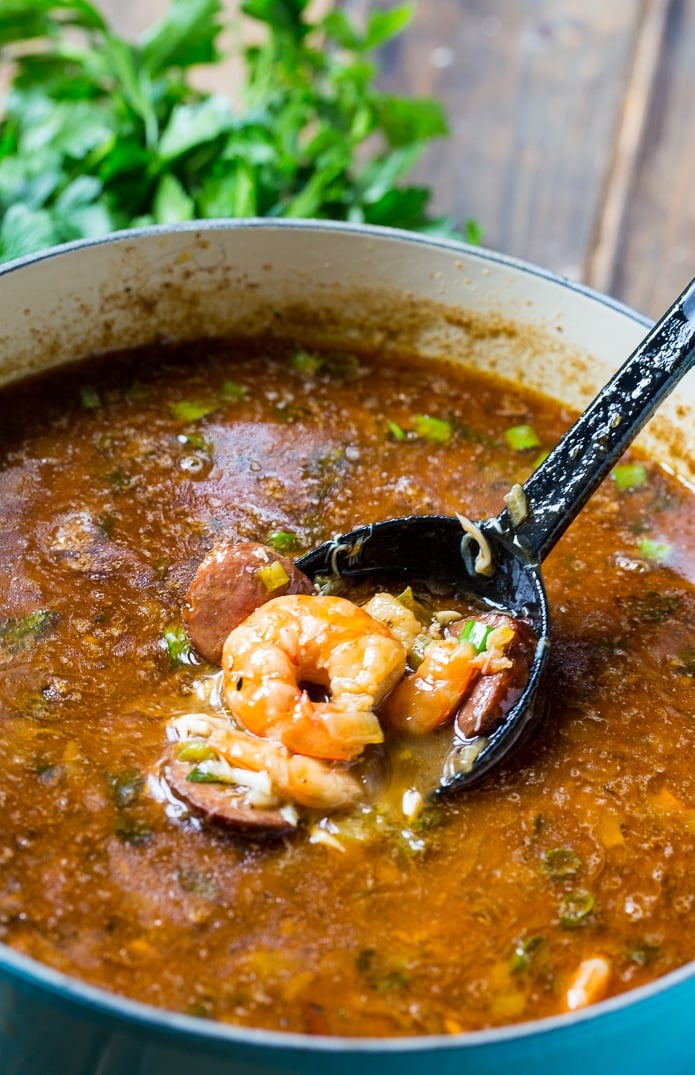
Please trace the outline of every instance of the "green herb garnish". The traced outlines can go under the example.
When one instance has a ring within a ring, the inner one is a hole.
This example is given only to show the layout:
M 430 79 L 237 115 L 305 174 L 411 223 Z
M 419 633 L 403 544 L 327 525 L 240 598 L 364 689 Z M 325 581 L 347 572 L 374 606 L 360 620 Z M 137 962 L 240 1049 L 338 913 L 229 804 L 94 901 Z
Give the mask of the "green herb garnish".
M 133 805 L 137 800 L 145 783 L 145 777 L 137 770 L 132 769 L 118 774 L 107 774 L 106 781 L 110 796 L 115 805 L 120 809 Z
M 390 420 L 387 420 L 387 432 L 391 439 L 398 441 L 402 441 L 406 439 L 406 435 L 402 428 L 394 421 Z
M 526 451 L 540 446 L 541 442 L 539 437 L 533 426 L 526 424 L 521 424 L 509 428 L 504 431 L 504 436 L 507 443 L 510 448 L 515 451 Z
M 640 542 L 638 548 L 639 555 L 656 563 L 662 563 L 669 559 L 672 549 L 670 543 L 657 541 L 648 538 L 643 538 Z
M 40 610 L 22 617 L 12 618 L 0 618 L 0 657 L 3 652 L 10 655 L 26 649 L 44 635 L 57 623 L 58 613 L 48 610 Z
M 398 96 L 379 90 L 375 52 L 405 29 L 414 14 L 412 5 L 367 11 L 364 27 L 358 28 L 341 9 L 311 18 L 305 0 L 245 0 L 242 12 L 258 24 L 252 40 L 231 57 L 220 53 L 223 7 L 221 0 L 173 0 L 166 14 L 133 43 L 118 36 L 98 8 L 87 0 L 13 0 L 0 16 L 0 49 L 4 68 L 13 73 L 0 127 L 0 260 L 16 257 L 68 240 L 102 235 L 120 227 L 203 218 L 266 216 L 327 218 L 388 225 L 443 234 L 460 234 L 448 220 L 429 215 L 430 189 L 404 181 L 430 140 L 449 134 L 441 104 L 431 99 Z M 225 96 L 196 89 L 190 70 L 234 59 L 242 73 L 241 106 L 237 112 Z M 468 241 L 480 241 L 479 227 L 466 223 Z
M 303 350 L 299 350 L 292 355 L 290 359 L 290 365 L 293 370 L 306 376 L 314 376 L 321 370 L 323 363 L 322 357 L 318 354 Z
M 170 669 L 193 663 L 193 648 L 183 624 L 173 624 L 164 629 L 163 639 L 169 660 Z
M 479 654 L 484 652 L 487 647 L 487 640 L 489 635 L 493 629 L 490 625 L 485 624 L 475 620 L 467 620 L 458 636 L 458 642 L 469 642 Z
M 453 432 L 452 426 L 449 421 L 428 415 L 416 415 L 413 422 L 414 430 L 418 437 L 435 443 L 444 444 L 448 444 L 452 438 Z
M 541 862 L 544 872 L 553 879 L 561 879 L 575 875 L 581 867 L 581 857 L 571 849 L 566 847 L 556 847 L 547 851 L 542 857 Z
M 616 489 L 620 492 L 625 492 L 644 487 L 648 484 L 648 475 L 645 466 L 641 464 L 623 464 L 614 467 L 611 473 L 615 484 Z
M 181 741 L 175 748 L 174 753 L 177 760 L 184 762 L 195 764 L 205 761 L 216 759 L 217 755 L 204 738 L 195 738 Z
M 80 403 L 83 409 L 88 410 L 96 410 L 100 408 L 101 404 L 101 400 L 98 392 L 92 385 L 82 385 L 80 388 Z
M 516 974 L 520 973 L 528 969 L 534 953 L 544 942 L 543 935 L 535 934 L 526 938 L 522 938 L 515 943 L 511 961 L 511 971 Z
M 227 402 L 242 402 L 248 398 L 249 392 L 247 387 L 232 381 L 228 380 L 224 382 L 220 391 L 220 398 Z
M 187 423 L 193 423 L 203 418 L 218 409 L 219 405 L 217 401 L 180 401 L 170 405 L 170 411 L 173 417 L 180 421 Z
M 292 532 L 278 529 L 270 531 L 266 538 L 266 543 L 276 551 L 282 554 L 293 552 L 298 547 L 298 540 L 297 535 Z
M 565 894 L 558 907 L 560 924 L 565 929 L 573 929 L 584 925 L 591 915 L 595 906 L 595 896 L 587 890 L 581 889 Z

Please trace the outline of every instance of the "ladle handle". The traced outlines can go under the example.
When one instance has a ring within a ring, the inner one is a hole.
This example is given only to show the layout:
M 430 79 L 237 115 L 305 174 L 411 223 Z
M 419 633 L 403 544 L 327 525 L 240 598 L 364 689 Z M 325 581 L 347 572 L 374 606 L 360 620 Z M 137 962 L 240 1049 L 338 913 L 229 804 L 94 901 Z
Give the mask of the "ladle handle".
M 528 512 L 522 521 L 515 524 L 507 508 L 498 516 L 497 524 L 534 559 L 543 560 L 660 404 L 695 362 L 695 283 L 694 279 L 674 304 L 603 389 L 523 486 Z

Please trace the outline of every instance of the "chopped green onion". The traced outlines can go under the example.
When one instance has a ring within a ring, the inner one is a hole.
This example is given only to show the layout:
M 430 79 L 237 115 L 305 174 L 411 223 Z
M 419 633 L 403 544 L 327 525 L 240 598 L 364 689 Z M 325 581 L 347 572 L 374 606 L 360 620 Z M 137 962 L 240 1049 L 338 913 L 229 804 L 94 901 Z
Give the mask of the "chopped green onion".
M 621 492 L 628 491 L 643 487 L 648 484 L 648 478 L 647 471 L 644 465 L 640 464 L 623 464 L 615 467 L 612 472 L 612 476 L 617 490 Z
M 124 842 L 137 847 L 145 846 L 151 841 L 153 834 L 152 827 L 143 819 L 121 816 L 117 818 L 114 828 L 115 834 Z
M 197 766 L 189 772 L 186 777 L 187 781 L 195 783 L 223 783 L 218 773 L 208 771 L 199 766 Z
M 219 404 L 215 401 L 184 401 L 186 400 L 171 404 L 170 411 L 174 418 L 183 422 L 190 423 L 195 422 L 199 420 L 218 409 Z
M 192 663 L 193 648 L 183 625 L 179 624 L 172 624 L 163 631 L 163 639 L 168 654 L 170 669 Z
M 0 656 L 3 650 L 7 653 L 12 654 L 22 651 L 39 639 L 42 635 L 52 628 L 58 620 L 58 613 L 48 610 L 40 610 L 19 618 L 0 618 Z
M 453 432 L 451 423 L 446 420 L 427 415 L 416 415 L 414 419 L 414 429 L 419 438 L 442 444 L 448 444 L 452 438 Z
M 464 625 L 458 636 L 458 642 L 468 642 L 473 646 L 477 653 L 483 653 L 487 646 L 487 640 L 489 635 L 493 629 L 490 625 L 485 624 L 475 620 L 468 620 Z
M 669 557 L 673 547 L 668 543 L 655 541 L 649 538 L 645 538 L 640 541 L 638 549 L 639 555 L 647 559 L 657 563 L 664 563 Z
M 152 391 L 150 386 L 143 384 L 136 379 L 131 384 L 125 391 L 126 398 L 131 402 L 135 404 L 145 403 L 152 398 Z
M 535 934 L 528 937 L 517 941 L 514 947 L 511 964 L 511 969 L 512 973 L 519 973 L 525 971 L 528 967 L 532 956 L 535 950 L 543 943 L 544 939 L 542 935 Z
M 298 542 L 297 535 L 290 531 L 278 530 L 273 530 L 268 533 L 266 540 L 267 544 L 279 553 L 288 553 L 293 551 L 297 548 Z
M 593 912 L 595 904 L 595 899 L 592 893 L 587 890 L 576 890 L 566 894 L 560 902 L 559 907 L 559 913 L 560 925 L 566 929 L 572 929 L 580 927 Z
M 199 432 L 181 433 L 177 437 L 178 442 L 210 456 L 213 454 L 213 444 Z
M 323 362 L 327 371 L 332 377 L 340 379 L 352 379 L 361 371 L 361 364 L 357 356 L 351 353 L 337 352 L 323 356 Z
M 266 591 L 270 593 L 277 590 L 289 582 L 289 576 L 281 563 L 276 561 L 270 564 L 260 567 L 256 570 L 256 575 L 263 585 Z
M 406 435 L 402 428 L 395 422 L 391 420 L 387 420 L 387 432 L 393 440 L 402 441 L 406 439 Z
M 110 797 L 118 809 L 123 809 L 134 804 L 137 800 L 145 784 L 145 778 L 137 769 L 131 769 L 119 774 L 107 774 L 106 780 Z
M 88 410 L 95 410 L 100 408 L 101 404 L 101 400 L 97 391 L 93 386 L 87 385 L 80 386 L 80 402 L 83 409 Z
M 541 443 L 540 439 L 534 428 L 529 424 L 522 424 L 508 428 L 504 432 L 504 436 L 507 443 L 510 448 L 515 451 L 524 451 L 539 447 Z
M 555 847 L 545 853 L 541 860 L 543 869 L 549 876 L 555 879 L 560 879 L 575 875 L 581 867 L 581 857 L 571 849 L 566 847 Z
M 644 966 L 650 964 L 659 953 L 659 946 L 651 943 L 646 943 L 638 947 L 626 950 L 626 958 L 631 962 L 639 966 Z
M 550 453 L 550 449 L 544 449 L 538 453 L 533 462 L 533 468 L 535 469 L 538 467 L 546 460 Z
M 306 351 L 300 350 L 291 357 L 290 362 L 291 367 L 298 372 L 308 376 L 312 376 L 318 373 L 323 364 L 323 360 L 321 356 Z
M 226 401 L 237 402 L 241 402 L 247 399 L 249 394 L 247 387 L 232 381 L 225 381 L 222 386 L 220 393 L 220 397 Z

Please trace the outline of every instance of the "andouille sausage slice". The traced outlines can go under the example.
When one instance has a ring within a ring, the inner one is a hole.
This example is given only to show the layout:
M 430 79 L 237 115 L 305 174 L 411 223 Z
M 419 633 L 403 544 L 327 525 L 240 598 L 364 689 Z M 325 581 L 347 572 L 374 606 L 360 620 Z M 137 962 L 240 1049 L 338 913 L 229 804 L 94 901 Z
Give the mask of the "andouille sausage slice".
M 224 827 L 237 832 L 264 838 L 276 838 L 296 831 L 298 822 L 289 814 L 278 809 L 261 809 L 244 803 L 243 798 L 234 795 L 226 785 L 213 783 L 196 783 L 187 779 L 192 767 L 172 757 L 165 762 L 163 774 L 173 793 L 206 822 Z
M 491 612 L 475 617 L 493 628 L 504 626 L 511 628 L 515 635 L 505 648 L 505 654 L 512 663 L 510 667 L 501 671 L 479 677 L 459 708 L 455 718 L 456 731 L 464 738 L 489 734 L 503 722 L 507 714 L 521 695 L 527 683 L 536 648 L 536 639 L 530 626 L 526 621 Z
M 292 594 L 314 594 L 314 583 L 295 566 L 292 560 L 259 543 L 250 542 L 238 543 L 226 542 L 214 546 L 198 568 L 189 588 L 183 611 L 183 621 L 192 643 L 201 656 L 215 664 L 220 664 L 223 646 L 228 634 L 256 609 L 271 598 Z M 275 563 L 283 569 L 274 573 L 268 571 Z

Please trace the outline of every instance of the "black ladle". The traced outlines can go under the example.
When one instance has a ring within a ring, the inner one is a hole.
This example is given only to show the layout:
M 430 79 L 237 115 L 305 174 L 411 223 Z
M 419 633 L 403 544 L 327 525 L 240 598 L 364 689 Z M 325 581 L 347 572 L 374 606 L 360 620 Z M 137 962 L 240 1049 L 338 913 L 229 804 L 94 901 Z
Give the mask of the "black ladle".
M 356 579 L 372 574 L 445 579 L 481 599 L 487 605 L 529 619 L 538 641 L 526 688 L 501 725 L 484 740 L 473 742 L 455 736 L 446 757 L 437 791 L 455 790 L 478 782 L 524 741 L 545 713 L 542 683 L 550 646 L 550 614 L 540 564 L 657 408 L 695 362 L 695 279 L 523 485 L 522 510 L 506 507 L 497 517 L 477 523 L 492 552 L 492 573 L 481 575 L 475 567 L 480 546 L 469 533 L 463 533 L 460 519 L 444 516 L 411 516 L 363 526 L 328 542 L 301 558 L 297 565 L 312 578 L 331 574 Z

